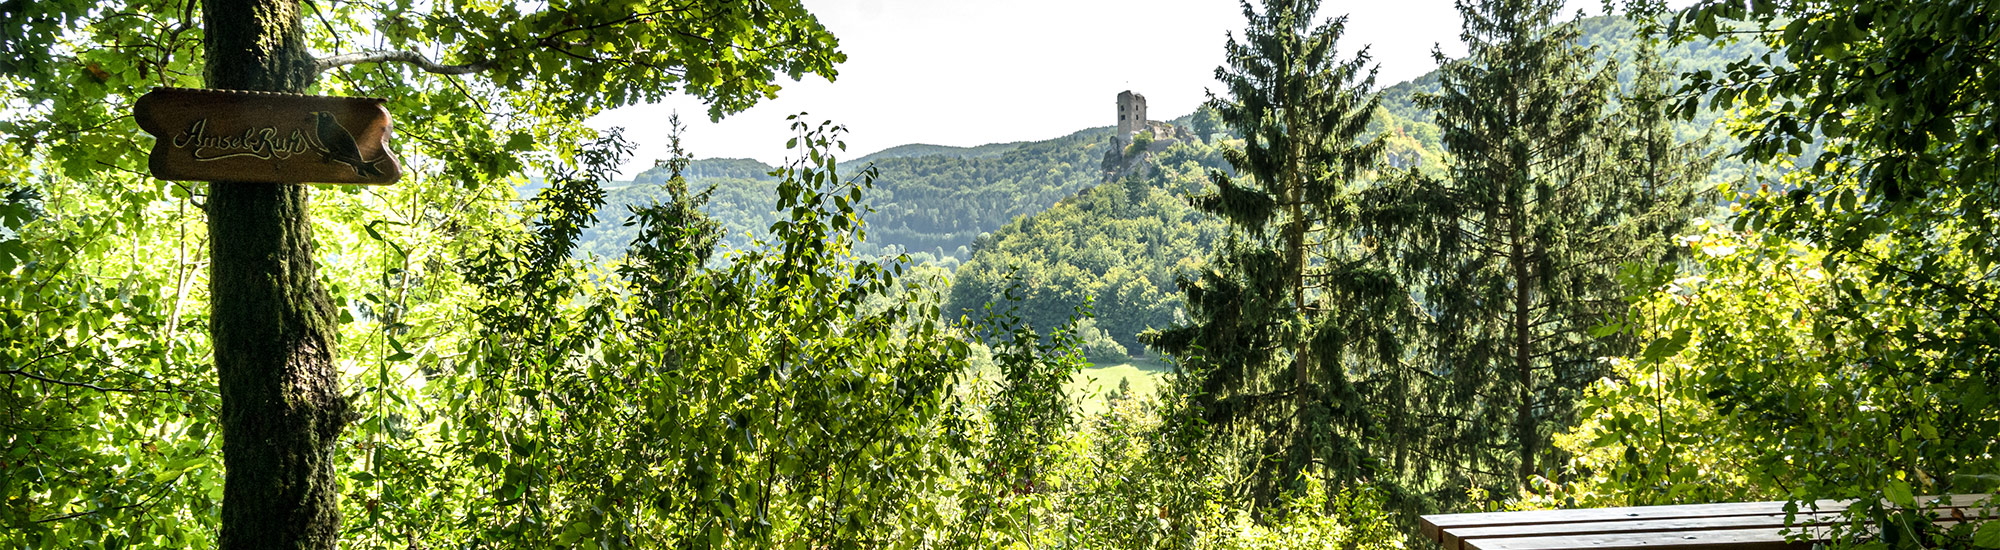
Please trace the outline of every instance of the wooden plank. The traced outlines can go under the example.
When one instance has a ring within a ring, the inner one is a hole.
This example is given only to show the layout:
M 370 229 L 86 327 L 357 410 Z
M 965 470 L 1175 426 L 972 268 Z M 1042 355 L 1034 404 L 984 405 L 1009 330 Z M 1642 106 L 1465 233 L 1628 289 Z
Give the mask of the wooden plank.
M 1786 501 L 1765 501 L 1760 502 L 1626 507 L 1430 515 L 1421 517 L 1420 524 L 1427 538 L 1441 541 L 1441 530 L 1472 527 L 1613 521 L 1657 520 L 1691 518 L 1769 515 L 1785 513 Z M 1821 510 L 1844 509 L 1847 501 L 1817 500 Z M 1809 506 L 1801 505 L 1801 512 L 1811 510 Z
M 1522 527 L 1530 530 L 1535 526 L 1569 524 L 1653 521 L 1710 518 L 1731 518 L 1784 515 L 1785 501 L 1655 506 L 1429 515 L 1420 518 L 1420 527 L 1426 538 L 1446 544 L 1447 549 L 1458 547 L 1447 537 L 1463 529 L 1495 527 Z M 1962 515 L 1972 517 L 2000 517 L 1974 511 L 1969 508 L 1990 495 L 1955 495 L 1948 501 L 1936 496 L 1919 497 L 1918 501 L 1926 507 L 1955 508 L 1965 511 Z M 1810 515 L 1816 507 L 1822 513 L 1836 513 L 1846 510 L 1853 500 L 1821 500 L 1798 507 L 1800 515 Z M 1564 529 L 1581 530 L 1587 527 L 1576 526 Z M 1616 531 L 1611 527 L 1605 527 L 1605 532 Z M 1951 512 L 1940 512 L 1950 518 Z
M 1468 548 L 1475 550 L 1620 550 L 1658 548 L 1670 548 L 1678 550 L 1728 549 L 1733 550 L 1786 550 L 1810 548 L 1811 541 L 1789 542 L 1784 528 L 1758 528 L 1666 533 L 1624 533 L 1476 539 L 1468 541 Z
M 1463 546 L 1469 550 L 1620 550 L 1655 548 L 1670 548 L 1674 550 L 1786 550 L 1810 548 L 1814 543 L 1828 541 L 1833 532 L 1825 523 L 1818 525 L 1784 527 L 1638 533 L 1608 533 L 1466 539 Z M 1942 518 L 1937 524 L 1948 527 L 1963 521 Z M 1826 520 L 1838 521 L 1838 514 L 1824 514 Z M 1991 520 L 1978 518 L 1974 523 Z
M 1961 508 L 1974 508 L 2000 506 L 2000 501 L 1981 503 L 1994 495 L 1988 494 L 1962 494 L 1960 495 L 1951 495 L 1948 503 L 1943 496 L 1925 496 L 1915 497 L 1920 507 Z
M 1764 515 L 1709 517 L 1628 521 L 1605 521 L 1547 524 L 1505 525 L 1448 529 L 1443 532 L 1441 541 L 1446 549 L 1459 550 L 1466 548 L 1467 541 L 1498 538 L 1636 533 L 1653 533 L 1657 536 L 1666 536 L 1675 532 L 1760 528 L 1781 528 L 1789 526 L 1785 513 Z M 1838 512 L 1799 513 L 1796 518 L 1802 524 L 1817 524 L 1838 520 Z

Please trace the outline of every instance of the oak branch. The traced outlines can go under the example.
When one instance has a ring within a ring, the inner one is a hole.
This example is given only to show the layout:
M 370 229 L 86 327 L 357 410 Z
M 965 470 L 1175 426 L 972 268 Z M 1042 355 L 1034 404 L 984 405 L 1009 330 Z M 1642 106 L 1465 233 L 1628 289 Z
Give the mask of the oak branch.
M 390 62 L 400 62 L 409 64 L 429 73 L 453 75 L 460 75 L 480 72 L 492 67 L 494 63 L 491 59 L 466 64 L 450 65 L 437 64 L 418 52 L 406 50 L 374 50 L 338 55 L 316 59 L 314 63 L 314 72 L 322 72 L 337 67 L 356 64 Z

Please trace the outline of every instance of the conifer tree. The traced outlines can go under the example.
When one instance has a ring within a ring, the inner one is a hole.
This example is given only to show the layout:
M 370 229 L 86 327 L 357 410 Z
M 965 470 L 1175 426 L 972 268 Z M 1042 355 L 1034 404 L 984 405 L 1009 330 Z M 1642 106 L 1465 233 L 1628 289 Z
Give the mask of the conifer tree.
M 1705 134 L 1691 141 L 1679 139 L 1671 111 L 1678 85 L 1674 68 L 1661 58 L 1655 41 L 1638 39 L 1632 84 L 1620 94 L 1620 105 L 1614 117 L 1618 161 L 1612 165 L 1617 185 L 1611 190 L 1628 194 L 1631 198 L 1624 224 L 1636 237 L 1627 256 L 1640 260 L 1656 260 L 1659 265 L 1671 264 L 1679 249 L 1670 238 L 1683 230 L 1691 220 L 1707 212 L 1714 195 L 1706 181 L 1719 160 L 1719 151 L 1714 148 L 1711 135 Z
M 1626 350 L 1628 339 L 1598 337 L 1591 332 L 1624 310 L 1618 275 L 1622 266 L 1655 264 L 1666 258 L 1668 238 L 1685 224 L 1695 206 L 1694 185 L 1713 162 L 1693 145 L 1677 145 L 1658 104 L 1662 76 L 1656 62 L 1643 62 L 1635 93 L 1620 100 L 1615 62 L 1597 62 L 1593 48 L 1579 46 L 1574 22 L 1557 23 L 1558 0 L 1487 0 L 1459 4 L 1469 57 L 1451 62 L 1440 53 L 1440 92 L 1418 97 L 1419 105 L 1433 111 L 1451 159 L 1442 178 L 1413 172 L 1395 189 L 1393 203 L 1378 220 L 1397 243 L 1402 274 L 1423 311 L 1424 340 L 1415 359 L 1435 376 L 1418 407 L 1427 425 L 1424 457 L 1445 472 L 1443 481 L 1510 493 L 1556 464 L 1550 435 L 1570 423 L 1578 392 L 1601 375 L 1598 358 Z
M 1237 174 L 1211 173 L 1216 191 L 1195 199 L 1196 207 L 1227 221 L 1232 231 L 1208 270 L 1195 280 L 1182 280 L 1192 318 L 1188 324 L 1146 335 L 1153 346 L 1176 357 L 1195 388 L 1192 404 L 1210 427 L 1209 439 L 1233 445 L 1244 458 L 1253 499 L 1265 505 L 1309 475 L 1324 476 L 1334 488 L 1368 477 L 1374 466 L 1364 445 L 1373 424 L 1347 364 L 1361 343 L 1387 338 L 1387 331 L 1356 330 L 1356 319 L 1369 317 L 1370 301 L 1397 294 L 1356 292 L 1358 287 L 1388 279 L 1349 244 L 1356 179 L 1377 161 L 1383 141 L 1362 137 L 1380 99 L 1370 92 L 1375 76 L 1365 49 L 1343 60 L 1336 49 L 1346 21 L 1343 17 L 1315 24 L 1318 0 L 1267 0 L 1261 13 L 1245 2 L 1248 24 L 1240 43 L 1233 35 L 1227 46 L 1227 67 L 1217 68 L 1217 78 L 1227 85 L 1227 97 L 1212 97 L 1208 105 L 1243 142 L 1224 153 Z M 1393 357 L 1397 346 L 1366 346 Z

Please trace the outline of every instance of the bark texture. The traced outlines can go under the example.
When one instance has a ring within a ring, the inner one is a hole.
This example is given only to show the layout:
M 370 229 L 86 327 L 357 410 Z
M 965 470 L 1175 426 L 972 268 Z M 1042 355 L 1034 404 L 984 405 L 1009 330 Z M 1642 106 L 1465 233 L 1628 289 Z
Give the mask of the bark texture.
M 211 183 L 207 203 L 211 250 L 211 331 L 221 396 L 225 485 L 219 545 L 220 549 L 334 549 L 339 531 L 338 483 L 334 475 L 335 445 L 346 422 L 347 407 L 332 358 L 335 336 L 331 302 L 317 277 L 306 186 L 249 182 Z M 313 61 L 306 48 L 297 0 L 203 0 L 206 58 L 205 79 L 210 88 L 303 93 L 315 76 Z

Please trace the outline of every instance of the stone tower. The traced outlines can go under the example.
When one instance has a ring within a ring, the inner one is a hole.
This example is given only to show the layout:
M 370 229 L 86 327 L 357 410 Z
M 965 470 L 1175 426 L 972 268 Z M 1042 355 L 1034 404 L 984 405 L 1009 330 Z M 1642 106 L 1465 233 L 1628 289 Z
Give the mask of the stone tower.
M 1133 135 L 1148 128 L 1147 109 L 1146 100 L 1144 96 L 1128 90 L 1119 94 L 1117 98 L 1118 118 L 1117 137 L 1121 143 L 1129 143 Z

